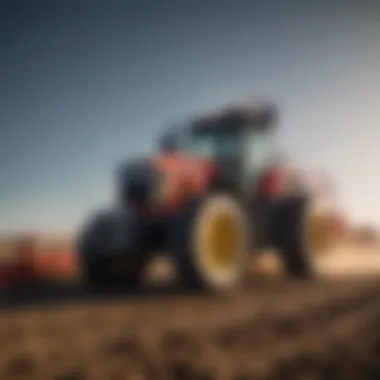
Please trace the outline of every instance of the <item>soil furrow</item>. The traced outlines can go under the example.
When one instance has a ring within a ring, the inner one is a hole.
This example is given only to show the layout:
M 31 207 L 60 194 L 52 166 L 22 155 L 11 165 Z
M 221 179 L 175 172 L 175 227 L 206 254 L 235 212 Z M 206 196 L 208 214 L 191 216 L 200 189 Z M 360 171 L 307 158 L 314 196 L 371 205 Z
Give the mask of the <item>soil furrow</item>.
M 103 296 L 72 302 L 68 296 L 64 305 L 56 302 L 38 306 L 24 305 L 3 308 L 0 318 L 0 380 L 129 379 L 163 379 L 167 380 L 206 379 L 324 379 L 375 379 L 380 378 L 380 310 L 380 281 L 352 279 L 344 281 L 317 281 L 303 284 L 289 281 L 269 284 L 259 283 L 232 297 L 206 297 L 174 294 L 169 296 L 133 297 L 122 295 L 111 299 Z

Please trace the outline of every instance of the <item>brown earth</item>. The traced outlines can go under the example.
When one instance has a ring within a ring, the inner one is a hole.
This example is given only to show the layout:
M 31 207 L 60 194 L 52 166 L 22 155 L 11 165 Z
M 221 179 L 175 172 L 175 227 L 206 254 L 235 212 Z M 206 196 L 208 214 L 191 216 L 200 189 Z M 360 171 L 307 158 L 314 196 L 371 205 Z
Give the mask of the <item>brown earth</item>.
M 27 306 L 22 298 L 12 305 L 4 297 L 0 317 L 0 380 L 56 380 L 97 379 L 101 380 L 146 379 L 184 380 L 189 379 L 240 379 L 380 379 L 380 281 L 372 278 L 309 281 L 304 284 L 278 278 L 263 278 L 251 279 L 240 293 L 224 297 L 176 294 L 174 289 L 163 295 L 163 289 L 148 287 L 139 297 L 123 294 L 112 296 L 90 295 L 78 285 L 22 289 L 24 297 L 33 302 Z

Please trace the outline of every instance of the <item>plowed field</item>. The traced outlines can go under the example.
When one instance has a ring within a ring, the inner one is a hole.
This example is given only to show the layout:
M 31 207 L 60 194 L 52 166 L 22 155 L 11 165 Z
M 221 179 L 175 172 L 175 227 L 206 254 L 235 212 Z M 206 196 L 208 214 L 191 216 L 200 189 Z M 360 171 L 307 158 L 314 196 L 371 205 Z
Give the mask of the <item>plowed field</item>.
M 246 379 L 380 379 L 380 282 L 375 278 L 341 278 L 337 280 L 329 279 L 301 283 L 275 278 L 249 280 L 242 293 L 224 297 L 176 294 L 172 291 L 148 290 L 136 296 L 122 294 L 115 296 L 90 295 L 76 285 L 24 289 L 11 304 L 4 299 L 0 319 L 0 380 L 38 380 L 51 379 L 62 380 L 97 379 L 101 380 L 188 379 Z

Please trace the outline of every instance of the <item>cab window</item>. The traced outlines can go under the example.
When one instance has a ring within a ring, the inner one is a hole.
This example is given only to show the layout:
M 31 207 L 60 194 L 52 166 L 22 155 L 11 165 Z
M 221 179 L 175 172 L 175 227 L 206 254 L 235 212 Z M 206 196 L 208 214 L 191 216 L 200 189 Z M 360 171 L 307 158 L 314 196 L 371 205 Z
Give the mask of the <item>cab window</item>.
M 245 136 L 244 141 L 245 169 L 246 176 L 257 179 L 261 172 L 269 165 L 274 153 L 274 137 L 272 131 L 260 131 L 252 129 L 248 129 Z
M 193 133 L 190 139 L 189 149 L 193 153 L 202 157 L 211 158 L 221 158 L 219 159 L 235 158 L 239 153 L 241 145 L 240 137 L 239 133 L 233 132 L 209 131 Z

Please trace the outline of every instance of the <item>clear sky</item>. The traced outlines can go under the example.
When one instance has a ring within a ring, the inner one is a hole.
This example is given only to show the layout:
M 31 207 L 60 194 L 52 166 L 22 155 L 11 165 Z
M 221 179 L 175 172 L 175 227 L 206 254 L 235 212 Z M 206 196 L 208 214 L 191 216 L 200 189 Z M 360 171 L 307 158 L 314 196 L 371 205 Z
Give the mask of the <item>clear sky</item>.
M 368 221 L 380 224 L 380 152 L 380 4 L 375 1 L 204 1 L 111 1 L 8 1 L 0 2 L 0 201 L 0 231 L 35 229 L 45 231 L 72 230 L 89 210 L 112 199 L 113 167 L 119 159 L 151 150 L 153 138 L 167 122 L 255 94 L 278 103 L 281 111 L 279 143 L 302 166 L 327 170 L 335 177 L 343 202 L 354 221 Z

